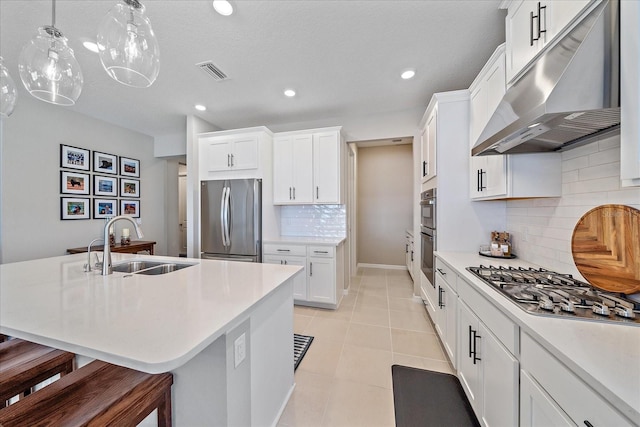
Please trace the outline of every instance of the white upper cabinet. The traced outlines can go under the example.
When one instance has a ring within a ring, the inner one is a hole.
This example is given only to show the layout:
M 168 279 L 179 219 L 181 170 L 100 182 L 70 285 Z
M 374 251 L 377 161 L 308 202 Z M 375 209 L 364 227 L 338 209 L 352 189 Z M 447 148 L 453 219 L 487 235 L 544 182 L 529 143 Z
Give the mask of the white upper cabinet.
M 640 85 L 638 79 L 640 72 L 640 1 L 623 1 L 620 6 L 621 10 L 620 16 L 621 22 L 621 102 L 621 172 L 622 186 L 640 186 Z
M 506 21 L 506 70 L 507 82 L 511 83 L 517 79 L 520 74 L 537 54 L 559 34 L 572 23 L 593 0 L 544 0 L 540 1 L 528 0 L 514 0 L 509 3 Z
M 341 193 L 340 189 L 341 175 L 341 153 L 343 148 L 341 142 L 340 133 L 337 131 L 314 133 L 313 138 L 313 197 L 314 203 L 321 204 L 325 204 L 340 203 Z
M 502 155 L 470 156 L 470 199 L 475 200 L 487 200 L 529 197 L 559 197 L 561 193 L 561 155 L 557 153 L 536 153 L 532 154 Z M 505 47 L 502 45 L 497 48 L 470 87 L 470 150 L 478 141 L 480 135 L 496 110 L 506 91 L 505 62 Z
M 339 128 L 330 128 L 295 132 L 289 132 L 276 134 L 274 140 L 274 156 L 273 167 L 274 189 L 274 204 L 282 205 L 297 204 L 338 204 L 342 202 L 342 181 L 344 177 L 342 171 L 344 163 L 344 146 Z
M 241 129 L 202 133 L 198 135 L 197 155 L 198 161 L 198 174 L 200 180 L 259 178 L 264 178 L 271 166 L 272 146 L 272 133 L 265 127 L 254 127 Z
M 428 181 L 436 176 L 437 136 L 438 110 L 436 103 L 431 103 L 427 110 L 427 119 L 424 127 L 421 132 L 422 138 L 421 144 L 422 146 L 422 181 L 423 183 Z
M 311 166 L 313 160 L 313 135 L 291 135 L 274 138 L 274 203 L 281 204 L 292 204 L 313 203 L 312 187 L 313 183 L 313 174 Z
M 203 143 L 207 145 L 205 152 L 207 157 L 207 170 L 211 172 L 233 170 L 254 169 L 258 169 L 258 137 L 254 135 L 222 138 L 213 137 L 209 139 L 203 139 Z

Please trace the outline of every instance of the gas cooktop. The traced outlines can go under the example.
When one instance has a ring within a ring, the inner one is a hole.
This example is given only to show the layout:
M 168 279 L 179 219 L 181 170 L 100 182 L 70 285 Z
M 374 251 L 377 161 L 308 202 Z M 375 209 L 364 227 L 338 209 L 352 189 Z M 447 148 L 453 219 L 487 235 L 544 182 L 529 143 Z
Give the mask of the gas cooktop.
M 521 308 L 530 314 L 598 321 L 622 323 L 640 326 L 640 303 L 630 299 L 623 294 L 616 294 L 599 290 L 584 282 L 574 279 L 571 275 L 558 273 L 544 269 L 483 266 L 477 267 L 468 267 L 467 270 L 508 297 Z

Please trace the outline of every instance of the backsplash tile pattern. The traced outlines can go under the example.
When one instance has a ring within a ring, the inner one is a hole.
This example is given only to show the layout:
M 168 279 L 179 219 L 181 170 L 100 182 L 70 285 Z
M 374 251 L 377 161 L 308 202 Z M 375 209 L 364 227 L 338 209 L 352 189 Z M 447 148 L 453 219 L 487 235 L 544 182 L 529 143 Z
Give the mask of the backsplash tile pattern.
M 342 237 L 346 236 L 346 210 L 345 205 L 300 205 L 298 206 L 282 206 L 280 214 L 281 226 L 281 235 L 286 236 L 315 237 Z
M 604 204 L 622 204 L 640 209 L 640 187 L 629 187 L 625 188 L 620 186 L 620 137 L 615 136 L 588 144 L 562 153 L 563 180 L 562 185 L 562 197 L 558 198 L 515 200 L 507 201 L 507 230 L 512 233 L 513 252 L 523 259 L 540 265 L 548 269 L 581 277 L 576 268 L 571 253 L 571 239 L 574 227 L 582 215 L 592 208 Z

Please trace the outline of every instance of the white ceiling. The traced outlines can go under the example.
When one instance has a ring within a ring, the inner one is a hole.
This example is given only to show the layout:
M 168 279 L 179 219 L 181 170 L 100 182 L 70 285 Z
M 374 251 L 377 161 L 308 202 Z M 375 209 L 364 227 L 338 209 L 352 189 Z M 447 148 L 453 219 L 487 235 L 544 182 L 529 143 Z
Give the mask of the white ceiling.
M 287 124 L 345 117 L 400 116 L 417 124 L 433 92 L 467 88 L 497 45 L 504 41 L 504 11 L 497 8 L 501 0 L 420 1 L 344 0 L 232 1 L 236 12 L 228 18 L 214 13 L 211 1 L 186 1 L 142 0 L 158 38 L 161 51 L 160 75 L 152 88 L 133 89 L 112 81 L 102 69 L 98 56 L 82 47 L 81 41 L 94 38 L 99 22 L 116 0 L 57 0 L 56 26 L 68 38 L 84 73 L 84 86 L 79 101 L 70 109 L 153 136 L 179 134 L 185 130 L 185 115 L 195 115 L 222 129 L 265 125 L 275 130 L 286 130 Z M 0 54 L 19 88 L 21 97 L 29 96 L 20 83 L 17 64 L 21 48 L 35 34 L 37 27 L 51 24 L 51 2 L 36 0 L 0 0 Z M 225 81 L 217 82 L 194 65 L 209 59 L 230 77 Z M 416 68 L 416 78 L 406 81 L 398 77 L 405 68 Z M 288 99 L 282 94 L 285 87 L 293 87 L 299 95 Z M 207 112 L 196 112 L 193 107 L 197 102 L 208 106 Z

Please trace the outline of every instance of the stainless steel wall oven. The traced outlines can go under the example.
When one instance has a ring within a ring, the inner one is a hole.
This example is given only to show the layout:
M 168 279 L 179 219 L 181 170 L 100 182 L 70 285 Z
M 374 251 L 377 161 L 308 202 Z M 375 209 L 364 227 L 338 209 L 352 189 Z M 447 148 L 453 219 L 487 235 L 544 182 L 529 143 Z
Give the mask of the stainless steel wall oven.
M 421 199 L 420 203 L 421 211 L 421 252 L 422 256 L 421 263 L 421 269 L 429 281 L 431 285 L 435 287 L 434 266 L 434 252 L 436 249 L 437 236 L 436 229 L 436 189 L 432 189 L 426 191 L 421 194 Z

